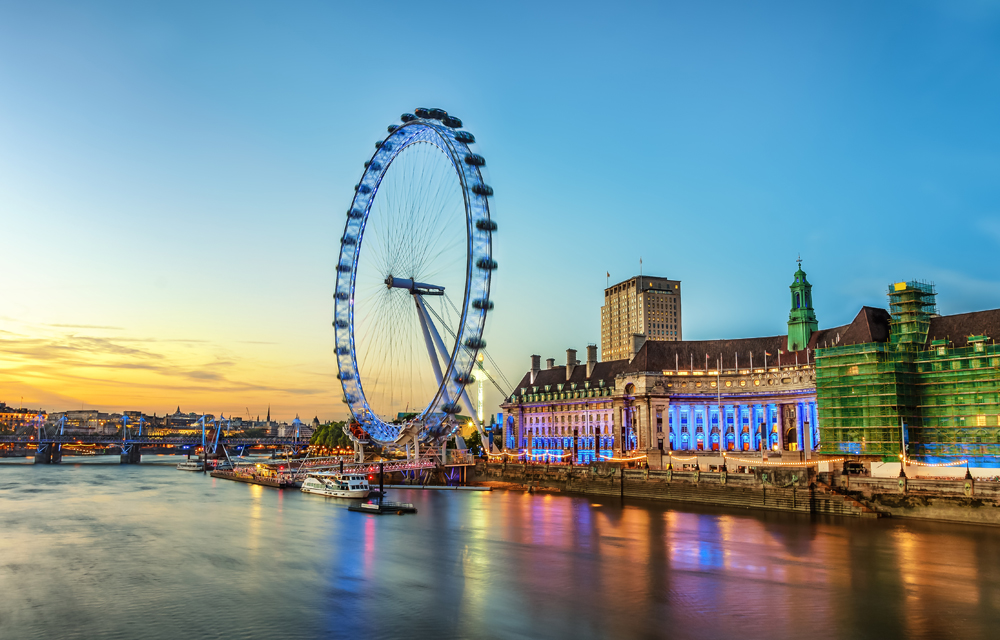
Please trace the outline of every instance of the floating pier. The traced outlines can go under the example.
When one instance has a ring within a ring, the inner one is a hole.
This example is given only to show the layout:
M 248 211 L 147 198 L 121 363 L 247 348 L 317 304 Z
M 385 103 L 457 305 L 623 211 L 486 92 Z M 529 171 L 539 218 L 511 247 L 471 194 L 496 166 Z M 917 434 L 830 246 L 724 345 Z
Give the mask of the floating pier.
M 247 483 L 277 488 L 293 488 L 297 485 L 286 476 L 266 476 L 255 474 L 243 473 L 230 470 L 217 470 L 210 473 L 212 477 L 232 480 Z
M 380 501 L 376 503 L 364 502 L 351 505 L 347 507 L 349 511 L 376 514 L 380 515 L 385 514 L 392 514 L 401 515 L 409 513 L 417 513 L 417 510 L 412 503 L 407 503 L 385 502 Z

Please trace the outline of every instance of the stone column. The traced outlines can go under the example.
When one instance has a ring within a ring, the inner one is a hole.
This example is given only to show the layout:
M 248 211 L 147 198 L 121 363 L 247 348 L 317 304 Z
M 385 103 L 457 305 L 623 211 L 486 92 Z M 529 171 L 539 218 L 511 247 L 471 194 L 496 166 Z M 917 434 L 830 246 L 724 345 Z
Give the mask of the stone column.
M 741 410 L 742 408 L 740 404 L 733 404 L 734 424 L 734 428 L 736 436 L 736 447 L 738 451 L 743 451 L 742 442 L 743 435 L 742 430 L 742 419 Z M 753 446 L 753 434 L 749 432 L 749 449 L 752 450 Z
M 504 422 L 502 426 L 502 437 L 503 439 L 500 445 L 500 450 L 506 450 L 512 435 L 516 439 L 516 419 L 514 416 L 514 411 L 509 410 L 504 413 Z
M 786 405 L 789 414 L 788 417 L 790 423 L 789 427 L 794 427 L 796 435 L 796 443 L 798 451 L 801 452 L 803 445 L 800 416 L 797 403 L 790 403 Z
M 653 415 L 653 411 L 650 397 L 647 394 L 645 409 L 645 425 L 643 429 L 644 433 L 644 437 L 640 438 L 639 449 L 651 449 L 655 447 L 655 435 L 654 431 L 655 425 L 655 419 Z
M 784 432 L 784 405 L 776 403 L 776 413 L 777 427 L 779 442 L 779 450 L 784 451 L 786 447 Z M 768 424 L 768 429 L 772 428 L 771 424 Z
M 672 406 L 668 406 L 666 448 L 669 450 L 673 450 L 674 446 L 670 444 L 670 438 L 673 437 L 673 443 L 679 443 L 679 412 L 676 407 Z
M 522 441 L 525 436 L 525 428 L 524 407 L 519 405 L 515 421 L 514 429 L 515 431 L 515 449 L 520 449 L 524 447 Z
M 807 435 L 805 432 L 805 425 L 803 405 L 802 402 L 797 402 L 792 406 L 795 413 L 795 420 L 798 442 L 798 449 L 803 452 L 804 459 L 808 461 Z
M 656 409 L 660 412 L 662 421 L 662 431 L 654 433 L 655 440 L 653 444 L 659 452 L 659 468 L 662 469 L 666 467 L 666 455 L 670 448 L 669 440 L 670 436 L 670 408 L 669 399 L 667 399 L 665 404 L 661 405 Z M 659 445 L 662 441 L 662 447 Z
M 818 414 L 816 401 L 815 399 L 809 402 L 810 410 L 810 418 L 811 428 L 816 435 L 813 441 L 814 447 L 819 447 L 821 439 L 818 422 Z
M 613 404 L 612 415 L 613 422 L 612 429 L 612 449 L 613 455 L 621 454 L 622 450 L 622 442 L 621 435 L 624 416 L 623 413 L 623 405 L 616 400 Z
M 812 457 L 813 440 L 812 435 L 812 425 L 807 423 L 809 419 L 808 403 L 803 403 L 800 405 L 804 407 L 805 420 L 800 420 L 802 423 L 803 443 L 804 457 L 805 461 L 810 461 Z
M 767 461 L 770 450 L 770 428 L 768 424 L 769 418 L 766 404 L 761 405 L 755 404 L 752 408 L 751 422 L 754 428 L 758 430 L 760 437 L 760 441 L 758 449 L 762 454 L 762 460 Z
M 706 402 L 704 407 L 705 415 L 705 451 L 712 451 L 712 405 Z M 720 447 L 722 444 L 722 440 L 720 437 L 719 442 Z
M 509 434 L 508 417 L 510 414 L 509 410 L 505 410 L 501 415 L 502 424 L 500 425 L 501 441 L 498 447 L 501 451 L 505 450 L 508 440 Z

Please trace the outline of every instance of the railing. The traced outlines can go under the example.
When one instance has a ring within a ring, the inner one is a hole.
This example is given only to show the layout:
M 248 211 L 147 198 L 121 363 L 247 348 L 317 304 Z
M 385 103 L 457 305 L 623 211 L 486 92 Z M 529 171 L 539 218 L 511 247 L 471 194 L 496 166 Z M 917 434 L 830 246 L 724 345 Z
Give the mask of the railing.
M 475 462 L 472 453 L 466 449 L 458 450 L 452 449 L 447 451 L 447 464 L 452 465 L 471 465 Z
M 96 444 L 115 445 L 123 443 L 131 444 L 164 445 L 181 445 L 202 444 L 201 436 L 195 437 L 147 436 L 123 439 L 119 436 L 112 435 L 100 436 L 75 436 L 69 435 L 44 437 L 39 440 L 35 440 L 33 435 L 28 436 L 20 435 L 5 435 L 0 437 L 0 443 L 29 443 L 80 444 Z M 307 445 L 309 441 L 272 437 L 245 438 L 233 437 L 220 437 L 219 444 L 242 445 Z

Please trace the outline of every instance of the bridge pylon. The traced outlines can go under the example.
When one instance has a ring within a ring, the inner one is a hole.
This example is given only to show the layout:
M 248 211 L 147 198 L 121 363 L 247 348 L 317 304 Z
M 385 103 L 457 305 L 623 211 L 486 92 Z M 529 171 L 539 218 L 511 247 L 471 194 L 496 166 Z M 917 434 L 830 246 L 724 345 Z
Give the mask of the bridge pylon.
M 51 443 L 38 443 L 34 457 L 34 464 L 49 464 L 52 462 L 51 449 Z
M 120 460 L 121 464 L 139 464 L 141 461 L 141 448 L 139 444 L 133 443 L 127 443 L 122 446 L 122 452 L 120 456 Z
M 35 418 L 35 424 L 36 440 L 37 444 L 34 459 L 34 464 L 47 464 L 60 463 L 62 458 L 62 444 L 58 443 L 52 442 L 46 431 L 44 423 L 40 415 Z M 65 416 L 60 421 L 59 435 L 62 436 L 65 423 Z

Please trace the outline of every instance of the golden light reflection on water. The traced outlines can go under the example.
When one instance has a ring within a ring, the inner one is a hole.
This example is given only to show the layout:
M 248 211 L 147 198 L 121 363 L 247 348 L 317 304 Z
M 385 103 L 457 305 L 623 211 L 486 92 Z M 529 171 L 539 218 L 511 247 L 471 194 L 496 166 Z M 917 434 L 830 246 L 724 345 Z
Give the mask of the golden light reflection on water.
M 253 555 L 259 550 L 262 522 L 262 510 L 261 499 L 265 488 L 259 485 L 251 484 L 248 486 L 250 499 L 247 522 L 247 547 Z

